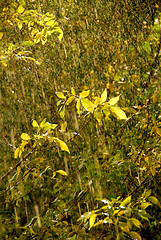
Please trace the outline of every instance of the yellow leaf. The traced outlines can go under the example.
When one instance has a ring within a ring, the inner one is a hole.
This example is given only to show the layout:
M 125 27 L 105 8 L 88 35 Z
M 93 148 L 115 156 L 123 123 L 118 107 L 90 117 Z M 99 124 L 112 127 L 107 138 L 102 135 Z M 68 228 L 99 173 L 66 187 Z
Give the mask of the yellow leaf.
M 31 139 L 29 135 L 25 133 L 22 133 L 21 136 L 22 139 L 26 141 L 30 140 Z
M 17 172 L 19 176 L 21 169 L 21 168 L 19 165 L 17 168 Z
M 22 27 L 22 22 L 18 22 L 18 27 L 21 31 Z
M 94 224 L 95 220 L 97 216 L 98 215 L 94 214 L 90 216 L 89 225 L 89 226 L 91 229 Z
M 132 219 L 128 219 L 131 221 L 132 221 L 132 222 L 136 227 L 140 228 L 141 224 L 140 221 L 134 218 L 130 218 Z
M 53 172 L 53 174 L 52 178 L 54 178 L 56 174 L 56 172 Z
M 18 158 L 19 154 L 19 148 L 16 148 L 15 152 L 14 153 L 14 158 Z
M 66 98 L 62 92 L 56 92 L 57 97 L 62 99 L 66 99 Z
M 71 88 L 71 92 L 75 97 L 76 93 L 73 87 Z
M 122 119 L 127 119 L 127 117 L 124 111 L 117 107 L 110 107 L 110 109 L 115 116 L 119 119 L 121 120 Z
M 94 114 L 95 119 L 96 118 L 98 122 L 102 122 L 101 121 L 103 117 L 103 113 L 100 111 L 95 111 Z
M 64 131 L 62 132 L 66 131 L 67 124 L 66 120 L 65 122 L 61 124 L 61 131 Z
M 17 10 L 18 13 L 23 13 L 25 9 L 22 5 L 19 5 L 19 6 Z
M 57 170 L 56 172 L 57 172 L 64 176 L 67 176 L 67 173 L 65 171 L 61 170 Z
M 3 36 L 3 32 L 0 32 L 0 38 L 1 40 Z
M 86 98 L 82 98 L 81 101 L 84 108 L 88 111 L 90 111 L 94 110 L 95 105 L 89 100 Z
M 119 97 L 121 96 L 116 96 L 118 97 L 111 98 L 109 102 L 108 100 L 108 104 L 112 106 L 116 104 L 119 100 Z
M 161 135 L 161 128 L 160 130 L 157 126 L 156 128 L 156 132 L 160 137 Z
M 141 240 L 142 239 L 141 236 L 136 232 L 132 231 L 128 233 L 133 239 Z
M 33 120 L 32 125 L 35 129 L 36 127 L 39 128 L 39 126 L 36 120 Z
M 85 98 L 89 96 L 89 92 L 90 92 L 88 89 L 87 91 L 83 91 L 80 93 L 80 97 L 83 98 Z
M 51 20 L 45 23 L 47 24 L 45 25 L 50 26 L 55 26 L 56 22 L 53 20 Z
M 77 108 L 77 112 L 80 116 L 80 108 L 81 106 L 80 101 L 80 97 L 77 101 L 76 108 Z
M 157 102 L 158 94 L 156 93 L 152 95 L 153 103 L 155 104 Z
M 106 101 L 107 97 L 107 89 L 105 89 L 101 96 L 100 103 L 104 103 Z
M 64 121 L 65 117 L 65 106 L 63 107 L 62 108 L 60 112 L 60 116 Z
M 161 208 L 161 205 L 157 198 L 153 196 L 149 196 L 151 197 L 148 197 L 148 199 L 152 204 L 156 205 Z
M 70 96 L 66 102 L 66 105 L 68 105 L 76 98 L 74 96 Z
M 56 143 L 61 149 L 61 150 L 69 152 L 69 150 L 67 144 L 63 141 L 59 139 L 54 137 L 55 138 L 53 138 Z
M 131 196 L 128 197 L 124 200 L 123 201 L 120 206 L 124 207 L 131 202 Z
M 35 35 L 34 40 L 35 45 L 36 44 L 40 42 L 41 38 L 41 32 L 39 32 Z

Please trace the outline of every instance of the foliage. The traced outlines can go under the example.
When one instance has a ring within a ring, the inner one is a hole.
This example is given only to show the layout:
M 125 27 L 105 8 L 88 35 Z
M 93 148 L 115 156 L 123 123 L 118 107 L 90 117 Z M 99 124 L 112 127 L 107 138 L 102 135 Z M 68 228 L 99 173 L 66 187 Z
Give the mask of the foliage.
M 1 176 L 0 181 L 1 196 L 0 207 L 0 239 L 138 239 L 161 239 L 160 230 L 160 202 L 161 156 L 160 147 L 161 127 L 160 104 L 161 100 L 160 77 L 161 24 L 160 3 L 154 0 L 148 1 L 106 1 L 102 0 L 90 1 L 49 1 L 12 0 L 1 2 L 0 27 L 0 136 L 0 172 Z

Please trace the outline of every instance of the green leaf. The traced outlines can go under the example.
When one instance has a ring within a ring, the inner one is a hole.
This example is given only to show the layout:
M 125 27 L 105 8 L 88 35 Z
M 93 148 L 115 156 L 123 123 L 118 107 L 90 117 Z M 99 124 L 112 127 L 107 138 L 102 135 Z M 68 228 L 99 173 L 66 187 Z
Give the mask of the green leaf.
M 23 140 L 28 141 L 31 139 L 29 135 L 25 133 L 23 133 L 22 132 L 21 137 Z
M 105 89 L 101 96 L 100 103 L 100 104 L 105 102 L 107 98 L 107 89 Z
M 118 97 L 111 98 L 109 102 L 108 100 L 108 104 L 111 106 L 115 105 L 119 100 L 119 97 L 121 96 L 116 96 Z
M 149 196 L 151 197 L 148 197 L 148 199 L 152 204 L 156 205 L 161 208 L 161 205 L 157 198 L 153 196 Z
M 88 89 L 87 91 L 83 91 L 80 93 L 80 97 L 83 98 L 85 98 L 89 96 L 89 92 L 90 92 Z
M 133 239 L 140 240 L 142 239 L 141 236 L 136 232 L 132 231 L 128 233 Z
M 131 202 L 131 196 L 127 197 L 120 205 L 120 206 L 124 207 Z
M 89 226 L 91 229 L 94 224 L 95 220 L 97 216 L 97 214 L 94 214 L 90 216 L 89 225 Z
M 124 111 L 123 112 L 120 108 L 116 107 L 110 107 L 111 112 L 119 119 L 122 120 L 122 119 L 126 120 L 127 118 L 127 117 Z
M 20 4 L 17 10 L 17 12 L 21 14 L 22 13 L 24 12 L 25 8 L 21 5 Z
M 36 120 L 33 120 L 32 125 L 34 128 L 39 128 L 39 126 Z
M 54 137 L 55 138 L 53 138 L 56 143 L 61 149 L 61 150 L 69 152 L 69 150 L 67 144 L 63 141 L 59 139 Z
M 64 176 L 68 176 L 66 172 L 62 170 L 58 170 L 55 172 L 57 172 Z
M 66 98 L 62 92 L 56 92 L 57 97 L 61 99 L 66 99 Z

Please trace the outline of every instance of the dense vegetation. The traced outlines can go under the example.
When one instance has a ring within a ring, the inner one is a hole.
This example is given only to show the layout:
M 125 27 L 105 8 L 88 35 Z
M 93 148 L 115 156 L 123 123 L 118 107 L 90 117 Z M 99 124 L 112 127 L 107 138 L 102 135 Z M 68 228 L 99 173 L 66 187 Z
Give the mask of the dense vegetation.
M 161 185 L 161 61 L 161 9 L 160 2 L 155 0 L 148 1 L 128 0 L 129 1 L 85 0 L 80 1 L 74 0 L 2 0 L 0 4 L 0 181 L 0 239 L 7 239 L 112 239 L 161 239 Z

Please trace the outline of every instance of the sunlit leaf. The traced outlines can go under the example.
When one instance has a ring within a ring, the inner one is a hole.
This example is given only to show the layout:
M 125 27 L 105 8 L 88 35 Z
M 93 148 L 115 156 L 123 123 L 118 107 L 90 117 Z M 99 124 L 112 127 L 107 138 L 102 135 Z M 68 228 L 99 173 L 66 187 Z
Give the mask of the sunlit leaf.
M 86 98 L 82 98 L 81 101 L 84 108 L 88 111 L 92 111 L 93 110 L 95 106 L 91 101 Z
M 58 36 L 57 36 L 60 41 L 62 40 L 63 36 L 63 32 L 60 28 L 59 30 L 58 34 L 59 32 Z
M 22 27 L 22 22 L 18 22 L 18 27 L 21 31 Z
M 87 91 L 83 91 L 80 93 L 80 97 L 83 98 L 85 98 L 89 96 L 89 92 L 90 92 L 88 89 Z
M 62 99 L 66 99 L 66 98 L 62 92 L 56 92 L 57 97 Z
M 36 120 L 33 120 L 32 125 L 35 129 L 36 127 L 39 128 L 39 126 Z
M 121 96 L 116 96 L 118 97 L 111 98 L 108 102 L 108 104 L 112 106 L 116 104 L 119 100 L 119 97 Z
M 89 226 L 91 229 L 94 224 L 95 220 L 97 216 L 97 214 L 94 214 L 90 216 L 89 222 Z
M 81 106 L 80 99 L 81 98 L 77 99 L 77 103 L 76 105 L 77 111 L 77 112 L 80 116 L 80 108 Z
M 122 120 L 122 119 L 126 120 L 127 118 L 127 117 L 124 111 L 122 110 L 118 107 L 110 107 L 111 112 L 119 119 Z
M 16 148 L 15 152 L 14 153 L 14 158 L 18 158 L 19 154 L 19 148 Z
M 23 133 L 22 132 L 21 137 L 23 140 L 28 141 L 31 139 L 29 135 L 25 133 Z
M 21 44 L 27 46 L 30 47 L 28 46 L 33 46 L 34 43 L 30 40 L 31 41 L 25 41 Z
M 52 26 L 53 28 L 56 24 L 55 20 L 51 20 L 47 22 L 46 23 L 47 26 Z
M 103 117 L 103 113 L 100 111 L 95 111 L 94 114 L 95 119 L 96 118 L 98 122 L 102 122 L 101 121 Z
M 17 10 L 18 13 L 23 13 L 25 9 L 22 5 L 19 5 L 19 6 Z
M 71 92 L 75 97 L 76 94 L 75 90 L 72 86 L 71 91 Z
M 106 101 L 107 97 L 107 89 L 105 89 L 101 96 L 100 103 L 104 103 Z
M 70 96 L 66 102 L 66 105 L 68 105 L 76 98 L 74 96 Z
M 67 126 L 67 122 L 65 120 L 65 122 L 61 124 L 61 130 L 62 132 L 66 131 Z
M 124 207 L 131 202 L 131 196 L 128 197 L 122 202 L 120 206 Z
M 67 144 L 63 141 L 59 139 L 54 137 L 55 138 L 53 138 L 56 143 L 61 149 L 61 150 L 69 152 L 69 150 Z
M 57 170 L 56 172 L 57 172 L 64 176 L 67 176 L 67 173 L 65 171 L 61 170 Z
M 54 178 L 56 174 L 56 172 L 53 172 L 53 174 L 52 178 Z
M 19 175 L 21 171 L 21 167 L 19 166 L 18 165 L 17 170 L 18 175 Z
M 0 32 L 0 38 L 1 40 L 3 36 L 3 32 Z
M 65 119 L 65 106 L 63 106 L 60 112 L 60 116 L 64 121 Z

